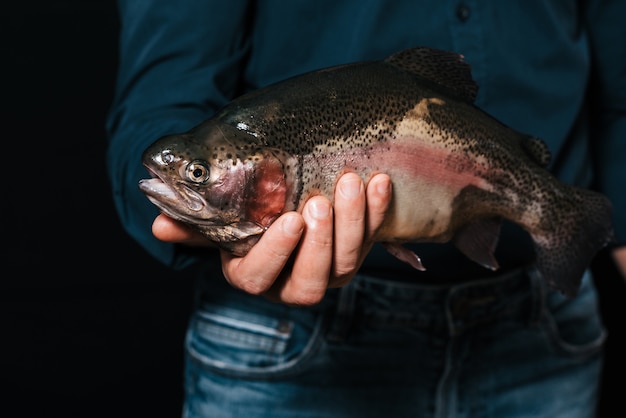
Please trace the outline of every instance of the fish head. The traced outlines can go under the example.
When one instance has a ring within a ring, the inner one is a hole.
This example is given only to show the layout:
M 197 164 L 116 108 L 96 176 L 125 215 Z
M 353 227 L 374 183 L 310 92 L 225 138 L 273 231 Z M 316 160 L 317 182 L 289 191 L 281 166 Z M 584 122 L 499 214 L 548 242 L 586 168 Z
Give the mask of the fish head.
M 266 147 L 251 133 L 215 119 L 210 119 L 187 133 L 165 136 L 157 140 L 144 151 L 141 160 L 152 178 L 140 180 L 139 187 L 146 195 L 149 200 L 168 216 L 191 226 L 220 247 L 236 255 L 244 255 L 257 242 L 261 235 L 280 214 L 293 208 L 288 196 L 294 189 L 285 172 L 285 166 L 291 164 L 286 156 Z

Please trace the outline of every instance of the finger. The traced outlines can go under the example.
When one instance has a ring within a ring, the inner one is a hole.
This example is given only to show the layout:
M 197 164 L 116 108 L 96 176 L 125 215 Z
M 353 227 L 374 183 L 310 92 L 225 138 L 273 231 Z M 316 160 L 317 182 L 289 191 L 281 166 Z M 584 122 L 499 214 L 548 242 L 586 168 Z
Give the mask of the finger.
M 153 222 L 152 229 L 153 235 L 158 239 L 165 242 L 176 243 L 182 243 L 194 246 L 211 246 L 211 243 L 197 231 L 185 224 L 177 221 L 163 214 L 159 214 Z
M 387 211 L 390 207 L 392 195 L 392 184 L 389 176 L 381 173 L 374 176 L 369 182 L 366 189 L 367 214 L 365 239 L 371 243 L 375 240 L 376 234 L 383 224 Z
M 225 276 L 231 285 L 246 292 L 257 295 L 262 294 L 270 288 L 285 266 L 289 258 L 296 247 L 303 233 L 305 226 L 303 217 L 295 212 L 288 212 L 279 217 L 264 233 L 261 238 L 244 257 L 236 257 L 223 251 L 221 253 L 222 269 Z
M 332 288 L 343 285 L 348 276 L 352 275 L 358 267 L 365 233 L 366 204 L 365 195 L 365 188 L 362 180 L 356 173 L 346 173 L 338 181 L 335 193 L 334 212 L 334 241 L 333 278 L 329 284 Z
M 303 210 L 303 217 L 306 223 L 306 227 L 295 256 L 291 272 L 281 285 L 270 292 L 270 296 L 277 295 L 278 299 L 287 304 L 301 306 L 309 306 L 319 303 L 324 296 L 327 289 L 333 254 L 333 213 L 331 203 L 325 197 L 317 196 L 310 199 L 306 204 Z
M 335 252 L 335 261 L 337 267 L 329 282 L 329 287 L 339 287 L 344 286 L 349 282 L 360 267 L 367 254 L 371 250 L 377 234 L 383 224 L 385 216 L 391 201 L 392 187 L 390 177 L 385 174 L 378 174 L 370 180 L 364 193 L 366 197 L 363 201 L 363 207 L 353 201 L 352 213 L 346 205 L 347 216 L 352 216 L 352 226 L 342 214 L 342 209 L 336 209 L 335 233 L 336 243 L 343 242 L 344 248 Z M 335 207 L 342 197 L 336 195 Z
M 612 251 L 613 258 L 619 271 L 620 271 L 624 278 L 626 278 L 626 246 L 618 247 Z

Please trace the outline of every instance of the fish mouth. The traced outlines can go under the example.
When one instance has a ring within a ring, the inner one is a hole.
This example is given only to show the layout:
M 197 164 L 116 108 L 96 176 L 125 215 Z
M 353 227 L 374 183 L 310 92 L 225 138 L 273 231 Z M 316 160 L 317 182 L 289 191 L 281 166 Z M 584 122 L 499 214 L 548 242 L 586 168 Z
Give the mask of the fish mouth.
M 219 211 L 212 210 L 207 204 L 202 195 L 181 182 L 171 184 L 160 177 L 157 172 L 147 167 L 152 177 L 139 180 L 139 188 L 156 207 L 163 213 L 172 219 L 186 223 L 194 227 L 212 241 L 219 243 L 233 253 L 243 255 L 258 239 L 260 235 L 264 232 L 265 228 L 255 222 L 239 219 L 234 222 L 228 222 L 221 218 Z
M 151 202 L 167 215 L 174 219 L 189 222 L 205 222 L 216 216 L 208 207 L 204 198 L 197 192 L 186 185 L 181 183 L 171 184 L 163 179 L 151 167 L 146 167 L 152 178 L 141 179 L 138 184 L 139 188 L 148 198 Z

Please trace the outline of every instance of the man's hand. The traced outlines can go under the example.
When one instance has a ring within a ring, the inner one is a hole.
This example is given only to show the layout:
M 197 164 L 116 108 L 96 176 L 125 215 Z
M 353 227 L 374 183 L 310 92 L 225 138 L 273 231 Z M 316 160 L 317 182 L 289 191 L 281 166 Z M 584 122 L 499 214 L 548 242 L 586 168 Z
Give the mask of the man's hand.
M 263 295 L 273 300 L 293 305 L 310 306 L 322 300 L 327 288 L 344 286 L 352 279 L 374 243 L 375 235 L 382 223 L 391 199 L 391 183 L 388 175 L 380 174 L 373 177 L 365 188 L 359 176 L 348 172 L 339 179 L 334 196 L 334 208 L 326 198 L 319 196 L 311 198 L 304 207 L 302 214 L 288 212 L 279 217 L 263 235 L 257 244 L 243 257 L 236 257 L 221 250 L 222 268 L 225 276 L 230 284 L 249 293 Z M 212 245 L 207 240 L 191 228 L 160 214 L 153 223 L 153 234 L 163 241 L 198 246 Z

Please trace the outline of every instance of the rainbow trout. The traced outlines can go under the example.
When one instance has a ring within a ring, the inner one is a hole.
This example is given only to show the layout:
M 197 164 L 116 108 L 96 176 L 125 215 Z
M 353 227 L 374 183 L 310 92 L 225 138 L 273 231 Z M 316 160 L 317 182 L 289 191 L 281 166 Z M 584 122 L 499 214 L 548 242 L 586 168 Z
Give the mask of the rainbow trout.
M 152 178 L 140 180 L 139 187 L 164 214 L 193 226 L 220 247 L 238 256 L 245 255 L 277 217 L 287 211 L 300 211 L 308 197 L 320 194 L 332 200 L 337 177 L 349 171 L 358 173 L 365 181 L 380 171 L 391 176 L 394 198 L 376 238 L 394 255 L 418 269 L 424 269 L 418 256 L 401 244 L 411 242 L 452 242 L 470 259 L 490 269 L 498 269 L 494 254 L 503 218 L 518 224 L 529 233 L 535 244 L 537 266 L 549 284 L 571 297 L 577 293 L 583 272 L 597 252 L 612 239 L 610 202 L 602 195 L 562 183 L 546 169 L 551 155 L 543 140 L 508 128 L 473 104 L 478 89 L 468 64 L 456 53 L 419 47 L 399 52 L 381 61 L 363 62 L 327 68 L 297 76 L 237 98 L 212 117 L 187 132 L 161 138 L 145 150 L 142 159 Z

